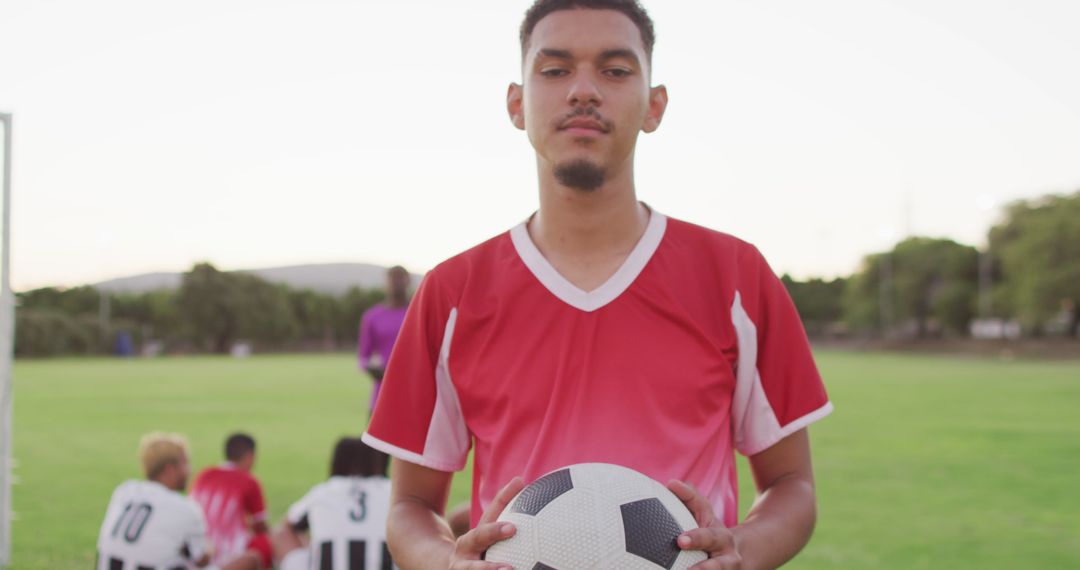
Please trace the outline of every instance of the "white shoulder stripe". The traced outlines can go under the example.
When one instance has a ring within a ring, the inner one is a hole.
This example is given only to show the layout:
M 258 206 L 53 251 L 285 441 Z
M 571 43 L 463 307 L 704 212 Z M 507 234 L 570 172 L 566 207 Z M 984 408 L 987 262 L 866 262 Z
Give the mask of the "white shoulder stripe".
M 732 414 L 734 433 L 734 446 L 743 454 L 749 456 L 764 450 L 788 436 L 833 412 L 831 401 L 782 427 L 765 393 L 757 366 L 757 327 L 741 304 L 741 294 L 736 291 L 731 311 L 732 322 L 737 336 L 738 354 L 736 370 L 736 386 L 732 402 Z
M 424 456 L 439 464 L 455 466 L 452 470 L 456 471 L 464 468 L 470 444 L 470 439 L 457 393 L 451 378 L 449 364 L 453 334 L 458 313 L 455 307 L 451 311 L 446 325 L 435 374 L 437 392 L 435 405 L 424 448 Z
M 751 456 L 750 450 L 763 449 L 761 442 L 769 440 L 782 430 L 765 394 L 757 367 L 757 327 L 742 306 L 740 292 L 736 291 L 731 310 L 732 323 L 737 337 L 738 355 L 736 367 L 736 386 L 732 402 L 732 414 L 734 433 L 734 445 L 740 452 Z
M 465 467 L 470 446 L 470 438 L 461 408 L 457 392 L 451 379 L 449 361 L 454 330 L 458 313 L 456 308 L 452 308 L 448 317 L 435 371 L 436 400 L 429 423 L 424 446 L 421 454 L 402 448 L 382 440 L 365 431 L 361 439 L 370 446 L 401 460 L 442 471 L 459 471 Z

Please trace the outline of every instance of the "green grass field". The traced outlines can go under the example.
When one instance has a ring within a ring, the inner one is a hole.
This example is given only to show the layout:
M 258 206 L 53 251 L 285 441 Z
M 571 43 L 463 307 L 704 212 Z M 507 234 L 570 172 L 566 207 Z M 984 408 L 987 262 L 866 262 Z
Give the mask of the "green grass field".
M 1073 409 L 1080 403 L 1080 362 L 1011 362 L 960 358 L 821 352 L 818 358 L 837 412 L 812 428 L 821 513 L 815 538 L 790 568 L 1080 568 L 1080 421 Z M 339 435 L 361 433 L 365 419 L 367 385 L 349 355 L 258 356 L 247 360 L 208 357 L 126 361 L 96 360 L 17 361 L 15 368 L 15 441 L 16 471 L 13 568 L 91 568 L 97 531 L 112 489 L 123 479 L 139 476 L 134 452 L 140 434 L 153 430 L 181 431 L 190 436 L 196 468 L 219 462 L 222 439 L 230 430 L 250 430 L 260 442 L 257 472 L 263 483 L 274 519 L 278 520 L 290 503 L 326 476 L 331 445 Z M 453 501 L 467 499 L 469 477 L 456 478 Z M 743 463 L 743 511 L 754 496 Z

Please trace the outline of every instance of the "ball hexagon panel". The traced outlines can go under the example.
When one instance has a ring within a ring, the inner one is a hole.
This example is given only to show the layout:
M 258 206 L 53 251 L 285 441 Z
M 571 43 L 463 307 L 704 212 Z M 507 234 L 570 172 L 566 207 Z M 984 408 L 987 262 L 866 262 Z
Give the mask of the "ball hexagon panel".
M 683 530 L 660 500 L 652 498 L 625 504 L 620 506 L 624 531 L 626 551 L 652 562 L 667 570 L 671 569 L 681 550 L 677 547 L 676 539 Z
M 573 484 L 569 468 L 549 473 L 538 479 L 524 489 L 512 503 L 510 511 L 516 513 L 523 513 L 535 516 L 546 506 L 557 498 L 573 488 Z

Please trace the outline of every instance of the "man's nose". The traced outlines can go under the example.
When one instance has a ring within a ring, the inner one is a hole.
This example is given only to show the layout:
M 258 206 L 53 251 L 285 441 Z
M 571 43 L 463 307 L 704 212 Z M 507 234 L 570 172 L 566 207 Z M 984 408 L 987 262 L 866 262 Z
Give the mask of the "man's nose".
M 567 98 L 571 106 L 599 106 L 602 102 L 602 96 L 599 87 L 592 77 L 587 74 L 582 73 L 577 75 L 574 81 L 571 83 Z

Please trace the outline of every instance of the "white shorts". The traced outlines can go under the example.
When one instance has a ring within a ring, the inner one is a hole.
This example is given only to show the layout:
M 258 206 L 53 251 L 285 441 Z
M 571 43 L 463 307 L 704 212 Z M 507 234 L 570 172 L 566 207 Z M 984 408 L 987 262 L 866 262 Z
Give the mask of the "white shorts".
M 278 567 L 279 570 L 308 570 L 310 562 L 310 554 L 308 549 L 304 548 L 299 548 L 291 551 L 282 558 Z

